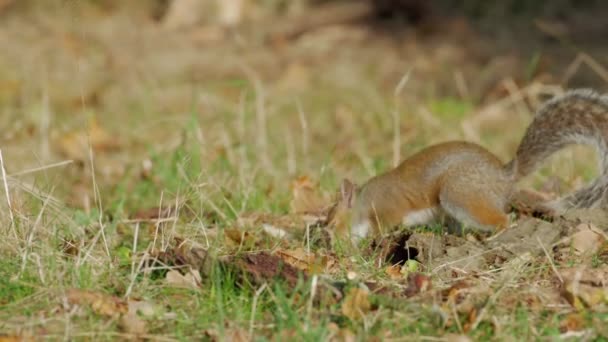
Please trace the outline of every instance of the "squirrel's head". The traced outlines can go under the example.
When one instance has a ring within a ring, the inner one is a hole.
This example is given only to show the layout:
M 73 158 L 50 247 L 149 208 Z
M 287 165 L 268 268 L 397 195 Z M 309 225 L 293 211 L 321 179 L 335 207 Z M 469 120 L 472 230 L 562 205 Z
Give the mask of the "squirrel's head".
M 358 193 L 358 186 L 354 183 L 347 179 L 344 178 L 337 193 L 336 200 L 333 206 L 329 211 L 327 219 L 329 225 L 333 227 L 335 234 L 339 237 L 344 238 L 348 237 L 352 221 L 354 204 Z

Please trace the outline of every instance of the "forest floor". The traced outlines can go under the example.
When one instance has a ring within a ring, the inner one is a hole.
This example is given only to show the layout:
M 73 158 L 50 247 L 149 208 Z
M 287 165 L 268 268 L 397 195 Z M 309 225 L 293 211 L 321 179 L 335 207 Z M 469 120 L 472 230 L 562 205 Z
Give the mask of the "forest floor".
M 479 143 L 506 161 L 512 156 L 534 112 L 544 100 L 574 86 L 591 86 L 601 91 L 608 89 L 605 35 L 582 17 L 573 18 L 590 26 L 570 31 L 552 21 L 519 19 L 523 24 L 485 30 L 459 16 L 447 18 L 431 31 L 366 22 L 313 27 L 295 36 L 282 36 L 257 22 L 232 31 L 205 24 L 179 31 L 165 29 L 142 8 L 132 4 L 117 8 L 72 1 L 53 1 L 41 6 L 19 6 L 0 15 L 0 164 L 2 171 L 0 189 L 0 341 L 149 339 L 154 340 L 330 340 L 334 341 L 383 340 L 465 341 L 472 339 L 542 340 L 547 339 L 598 339 L 608 335 L 608 220 L 602 211 L 576 211 L 549 221 L 533 216 L 523 208 L 511 214 L 512 227 L 489 239 L 450 235 L 440 225 L 401 230 L 396 249 L 385 240 L 375 244 L 390 248 L 354 248 L 336 238 L 326 218 L 343 177 L 361 183 L 429 144 L 458 138 Z M 574 147 L 561 152 L 518 186 L 551 198 L 572 190 L 595 177 L 596 158 L 590 148 Z M 290 25 L 290 19 L 267 17 L 266 22 Z

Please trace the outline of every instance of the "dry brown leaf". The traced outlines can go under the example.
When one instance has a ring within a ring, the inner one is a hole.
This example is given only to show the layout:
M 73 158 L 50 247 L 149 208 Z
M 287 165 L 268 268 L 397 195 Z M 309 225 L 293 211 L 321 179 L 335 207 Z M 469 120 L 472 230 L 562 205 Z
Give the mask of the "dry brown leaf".
M 73 305 L 79 305 L 88 306 L 96 313 L 103 316 L 111 317 L 127 313 L 128 311 L 128 304 L 123 300 L 117 297 L 101 293 L 86 290 L 74 289 L 69 289 L 66 294 L 68 302 Z
M 251 232 L 237 229 L 224 229 L 224 233 L 227 238 L 228 236 L 227 243 L 238 246 L 244 245 L 249 246 L 255 246 L 257 242 L 256 235 Z
M 597 252 L 605 241 L 605 239 L 602 235 L 597 232 L 597 228 L 590 224 L 581 224 L 577 226 L 577 232 L 572 235 L 572 246 L 578 254 L 585 254 L 589 255 Z
M 247 342 L 252 340 L 249 335 L 245 330 L 238 328 L 230 328 L 228 326 L 223 335 L 215 329 L 208 329 L 204 331 L 205 337 L 212 341 L 228 341 L 243 342 Z
M 274 225 L 267 224 L 263 224 L 262 226 L 262 230 L 267 234 L 274 238 L 279 239 L 291 239 L 292 237 L 285 229 L 273 226 Z
M 226 332 L 226 336 L 228 341 L 241 342 L 247 342 L 252 340 L 249 335 L 247 331 L 243 330 L 244 329 L 233 328 Z
M 76 130 L 67 133 L 60 137 L 57 142 L 59 150 L 62 154 L 68 158 L 76 160 L 88 160 L 89 144 L 95 152 L 105 152 L 118 149 L 120 145 L 116 138 L 107 132 L 104 128 L 100 126 L 94 118 L 92 118 L 86 131 L 80 130 Z
M 432 284 L 431 279 L 427 276 L 420 273 L 412 273 L 408 275 L 408 286 L 405 290 L 405 295 L 408 297 L 430 290 L 432 288 Z
M 329 200 L 327 195 L 321 193 L 318 187 L 318 184 L 305 175 L 292 182 L 292 199 L 290 205 L 292 213 L 301 214 L 308 214 L 319 215 L 324 212 L 329 205 Z
M 397 280 L 405 278 L 401 272 L 401 266 L 397 264 L 396 265 L 388 266 L 385 270 L 385 271 L 390 278 L 394 280 Z
M 167 284 L 176 287 L 186 288 L 196 290 L 200 289 L 200 285 L 202 280 L 200 274 L 198 270 L 191 270 L 183 276 L 178 270 L 170 270 L 167 274 L 165 279 Z
M 288 264 L 300 270 L 309 271 L 310 267 L 315 261 L 315 254 L 306 252 L 303 248 L 300 247 L 292 250 L 288 250 L 280 249 L 275 252 L 275 254 Z
M 338 262 L 334 255 L 320 255 L 308 252 L 303 248 L 299 247 L 291 250 L 279 249 L 274 253 L 281 258 L 284 262 L 298 269 L 306 272 L 310 274 L 318 274 L 333 271 Z
M 446 342 L 471 342 L 472 340 L 471 338 L 465 335 L 450 334 L 446 334 L 444 338 Z
M 149 317 L 153 316 L 161 311 L 159 307 L 155 304 L 151 302 L 146 301 L 142 301 L 128 300 L 128 314 L 140 314 L 145 317 Z
M 335 322 L 331 322 L 328 327 L 331 332 L 331 336 L 329 340 L 331 342 L 353 342 L 357 341 L 356 336 L 350 329 L 346 328 L 340 328 Z
M 368 291 L 360 288 L 351 288 L 345 298 L 342 305 L 342 314 L 352 320 L 358 320 L 362 318 L 365 314 L 371 310 L 371 304 L 368 298 Z
M 571 313 L 566 316 L 560 323 L 560 332 L 575 331 L 579 331 L 585 329 L 585 322 L 583 318 L 580 313 L 574 312 L 576 313 Z
M 159 219 L 168 218 L 175 214 L 176 210 L 175 211 L 175 206 L 168 206 L 164 207 L 153 207 L 145 209 L 141 209 L 135 212 L 131 219 L 144 220 L 154 220 Z
M 311 75 L 311 71 L 306 66 L 301 63 L 293 62 L 288 65 L 285 70 L 282 74 L 283 76 L 277 81 L 276 86 L 279 90 L 282 90 L 288 92 L 298 92 L 305 88 L 309 86 Z
M 587 308 L 593 309 L 599 306 L 608 304 L 608 266 L 604 265 L 599 268 L 590 268 L 580 267 L 564 269 L 560 270 L 560 274 L 564 282 L 562 290 L 562 294 L 567 301 L 574 307 L 579 310 Z
M 16 336 L 3 335 L 5 336 L 0 335 L 0 342 L 31 342 L 35 341 L 32 337 L 22 336 Z
M 120 325 L 121 330 L 131 334 L 138 335 L 142 335 L 147 333 L 147 322 L 134 313 L 129 313 L 122 316 L 119 322 L 119 327 Z

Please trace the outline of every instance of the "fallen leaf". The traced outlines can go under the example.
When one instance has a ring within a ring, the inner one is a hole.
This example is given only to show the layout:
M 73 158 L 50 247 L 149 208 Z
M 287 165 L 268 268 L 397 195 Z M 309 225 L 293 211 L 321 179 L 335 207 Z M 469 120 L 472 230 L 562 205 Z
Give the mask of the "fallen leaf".
M 287 250 L 279 249 L 274 253 L 278 256 L 288 264 L 296 268 L 307 272 L 315 261 L 315 254 L 306 252 L 303 248 L 300 247 L 292 250 Z
M 61 249 L 64 254 L 71 256 L 76 256 L 78 255 L 80 251 L 79 247 L 80 245 L 76 240 L 72 239 L 63 239 Z
M 318 187 L 318 184 L 314 182 L 307 176 L 302 176 L 292 182 L 292 199 L 290 205 L 292 213 L 301 214 L 310 214 L 319 215 L 324 212 L 329 205 L 328 197 L 321 193 Z
M 564 269 L 560 270 L 560 275 L 563 280 L 562 296 L 574 307 L 579 310 L 583 310 L 589 308 L 594 309 L 602 305 L 608 304 L 608 287 L 605 286 L 608 284 L 608 266 L 604 265 L 599 268 L 592 268 L 580 267 Z
M 175 237 L 173 242 L 165 251 L 160 251 L 155 249 L 151 250 L 150 254 L 146 262 L 147 267 L 153 267 L 156 265 L 161 264 L 165 266 L 175 266 L 181 268 L 185 266 L 190 269 L 198 270 L 204 274 L 208 274 L 213 263 L 214 257 L 210 256 L 207 249 L 201 245 L 191 240 L 186 240 L 179 237 Z M 213 230 L 207 233 L 209 239 L 213 238 L 212 234 Z
M 309 86 L 310 81 L 310 77 L 311 71 L 306 66 L 301 63 L 295 62 L 288 64 L 285 70 L 282 74 L 283 75 L 276 83 L 276 87 L 280 90 L 287 92 L 298 92 L 305 88 Z
M 151 302 L 146 301 L 142 301 L 128 300 L 128 314 L 139 314 L 145 317 L 151 317 L 161 312 L 161 308 L 159 306 Z
M 576 313 L 571 313 L 566 316 L 560 323 L 560 331 L 562 332 L 575 331 L 579 331 L 585 329 L 585 322 L 583 318 L 580 313 L 574 312 Z
M 251 247 L 256 245 L 257 241 L 256 235 L 249 231 L 242 230 L 238 229 L 224 229 L 224 234 L 228 238 L 227 242 L 233 245 L 237 246 L 241 246 L 243 245 L 247 247 Z
M 200 285 L 202 280 L 200 274 L 198 270 L 191 270 L 183 276 L 178 270 L 170 270 L 167 274 L 165 279 L 167 284 L 176 287 L 186 288 L 196 290 L 200 289 Z
M 222 335 L 217 329 L 208 329 L 204 331 L 205 337 L 212 341 L 226 341 L 243 342 L 247 342 L 252 340 L 249 335 L 245 330 L 238 328 L 234 328 L 226 327 Z
M 444 338 L 445 341 L 448 342 L 471 342 L 472 340 L 471 338 L 465 335 L 450 334 L 446 334 Z
M 360 288 L 351 288 L 347 294 L 343 302 L 342 307 L 342 314 L 350 319 L 354 321 L 361 319 L 365 314 L 371 310 L 371 304 L 368 298 L 368 291 Z
M 152 220 L 168 218 L 174 215 L 176 211 L 175 210 L 175 206 L 168 206 L 166 207 L 153 207 L 136 211 L 132 218 L 138 220 Z
M 263 231 L 267 234 L 275 238 L 280 239 L 289 239 L 292 237 L 291 236 L 288 232 L 281 228 L 279 228 L 269 224 L 263 224 L 262 227 Z
M 33 342 L 34 340 L 33 338 L 24 336 L 19 336 L 13 335 L 15 336 L 5 335 L 0 335 L 0 342 Z
M 102 127 L 98 123 L 94 116 L 90 121 L 86 130 L 81 129 L 66 133 L 58 139 L 57 143 L 60 154 L 61 153 L 68 158 L 76 160 L 88 160 L 89 150 L 89 144 L 94 151 L 99 152 L 105 152 L 115 150 L 119 148 L 120 144 L 116 138 L 110 134 Z
M 122 331 L 132 334 L 137 335 L 142 335 L 147 333 L 147 322 L 134 313 L 129 313 L 122 316 L 119 322 L 119 325 Z
M 601 245 L 605 242 L 605 238 L 597 232 L 597 228 L 590 224 L 581 224 L 577 226 L 577 232 L 571 236 L 572 241 L 571 245 L 576 251 L 578 255 L 584 254 L 588 255 L 596 253 L 600 249 Z
M 97 314 L 104 316 L 111 317 L 127 313 L 128 311 L 128 304 L 123 299 L 105 294 L 86 290 L 74 289 L 69 289 L 66 294 L 68 302 L 73 305 L 79 305 L 88 306 Z
M 397 265 L 399 264 L 395 265 L 389 266 L 385 269 L 385 271 L 390 278 L 391 279 L 395 280 L 402 279 L 404 278 L 402 273 L 401 272 L 401 265 Z
M 335 322 L 331 322 L 328 327 L 331 333 L 331 337 L 329 339 L 330 342 L 353 342 L 357 341 L 356 335 L 348 328 L 340 328 Z
M 427 276 L 420 273 L 412 273 L 408 275 L 408 286 L 405 290 L 404 294 L 408 297 L 414 296 L 419 293 L 425 292 L 431 289 L 432 285 L 431 279 Z
M 233 328 L 226 332 L 227 341 L 240 342 L 247 342 L 252 340 L 249 335 L 248 332 L 242 329 L 237 328 Z
M 26 336 L 20 335 L 22 336 L 12 335 L 14 336 L 8 335 L 0 335 L 0 342 L 33 342 L 36 340 L 32 337 L 30 336 Z

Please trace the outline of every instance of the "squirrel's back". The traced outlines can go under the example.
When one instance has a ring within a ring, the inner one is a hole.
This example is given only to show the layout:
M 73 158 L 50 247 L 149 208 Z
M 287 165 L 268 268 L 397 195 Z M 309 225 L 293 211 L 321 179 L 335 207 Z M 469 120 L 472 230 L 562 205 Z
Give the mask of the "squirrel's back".
M 535 171 L 542 162 L 555 152 L 571 144 L 583 144 L 593 146 L 598 153 L 599 165 L 599 177 L 586 186 L 567 196 L 559 199 L 549 205 L 555 209 L 561 211 L 568 208 L 588 208 L 607 205 L 608 199 L 608 96 L 599 94 L 589 89 L 579 89 L 567 92 L 548 101 L 537 111 L 520 144 L 513 160 L 505 166 L 516 180 Z

